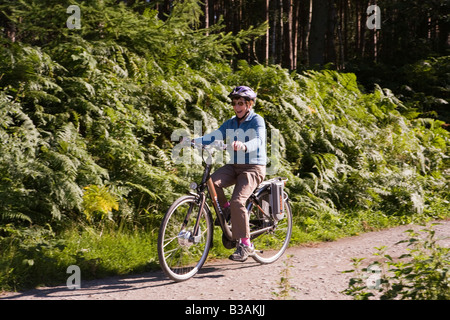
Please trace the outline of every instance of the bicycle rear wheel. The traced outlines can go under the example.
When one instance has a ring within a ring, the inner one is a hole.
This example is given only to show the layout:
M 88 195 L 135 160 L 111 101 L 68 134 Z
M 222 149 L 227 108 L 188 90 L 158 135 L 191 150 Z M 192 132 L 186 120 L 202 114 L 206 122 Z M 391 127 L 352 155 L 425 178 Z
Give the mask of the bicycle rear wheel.
M 211 215 L 204 208 L 200 217 L 198 234 L 194 234 L 194 228 L 198 215 L 200 207 L 197 197 L 191 196 L 183 196 L 174 202 L 165 215 L 161 224 L 158 239 L 158 253 L 160 266 L 168 277 L 177 282 L 186 280 L 194 276 L 202 266 L 206 260 L 212 241 L 213 231 L 213 227 Z M 183 228 L 184 222 L 186 224 Z M 190 217 L 185 221 L 188 216 Z
M 255 254 L 252 256 L 254 260 L 260 263 L 265 264 L 273 263 L 283 255 L 289 244 L 292 232 L 292 211 L 288 200 L 285 201 L 285 213 L 283 218 L 276 222 L 270 214 L 269 216 L 269 192 L 263 192 L 258 198 L 262 211 L 256 205 L 252 205 L 249 214 L 251 233 L 256 234 L 261 230 L 268 230 L 253 237 L 252 241 L 255 247 Z

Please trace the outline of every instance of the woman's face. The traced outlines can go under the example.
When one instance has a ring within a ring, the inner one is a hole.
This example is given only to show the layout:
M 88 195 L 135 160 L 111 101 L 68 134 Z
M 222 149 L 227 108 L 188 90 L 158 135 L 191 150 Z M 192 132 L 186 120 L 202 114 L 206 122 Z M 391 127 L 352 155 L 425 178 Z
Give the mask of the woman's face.
M 243 98 L 238 98 L 240 99 L 233 99 L 232 102 L 233 108 L 235 113 L 238 118 L 242 118 L 249 110 L 251 106 L 250 103 Z

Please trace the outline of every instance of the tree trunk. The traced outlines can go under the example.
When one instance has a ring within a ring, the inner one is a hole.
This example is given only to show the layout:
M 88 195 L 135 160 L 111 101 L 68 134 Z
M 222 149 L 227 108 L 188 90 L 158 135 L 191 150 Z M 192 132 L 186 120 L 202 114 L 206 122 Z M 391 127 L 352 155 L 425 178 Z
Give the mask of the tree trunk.
M 279 6 L 280 14 L 279 18 L 280 24 L 279 31 L 280 31 L 279 35 L 279 39 L 278 44 L 279 42 L 278 49 L 278 60 L 281 64 L 283 61 L 283 55 L 284 49 L 283 51 L 284 41 L 284 34 L 285 30 L 284 27 L 284 23 L 283 19 L 284 15 L 283 0 L 279 0 Z
M 369 3 L 368 1 L 364 1 L 361 11 L 362 12 L 360 18 L 359 22 L 360 48 L 360 58 L 364 58 L 366 54 L 366 23 L 367 15 L 366 11 Z
M 204 7 L 205 25 L 205 29 L 209 29 L 210 24 L 209 19 L 209 0 L 203 0 L 205 1 L 204 4 L 205 5 Z M 209 35 L 209 33 L 210 32 L 206 31 L 206 35 Z
M 277 3 L 275 2 L 276 3 L 272 6 L 276 6 L 275 7 L 273 11 L 273 23 L 272 32 L 271 51 L 271 55 L 272 63 L 276 63 L 277 59 L 276 49 L 277 45 L 277 29 L 278 31 L 277 22 L 278 22 L 277 15 L 278 14 L 277 7 Z
M 326 38 L 328 15 L 328 0 L 312 0 L 312 10 L 311 29 L 309 39 L 309 65 L 312 66 L 317 65 L 322 66 L 324 63 L 324 54 L 325 50 Z
M 293 45 L 293 64 L 292 69 L 295 70 L 297 69 L 298 53 L 298 47 L 299 27 L 299 20 L 300 6 L 300 2 L 301 1 L 297 0 L 294 3 L 294 8 L 293 6 L 294 11 L 293 24 L 293 37 L 292 41 Z
M 284 10 L 286 13 L 287 20 L 285 24 L 284 45 L 283 59 L 284 61 L 283 66 L 292 70 L 294 69 L 293 47 L 293 0 L 286 0 Z
M 266 0 L 265 3 L 265 20 L 267 24 L 266 34 L 265 39 L 265 55 L 264 57 L 265 65 L 268 65 L 269 63 L 269 54 L 270 34 L 269 30 L 270 30 L 269 18 L 270 4 L 270 0 Z
M 311 27 L 312 9 L 312 4 L 313 0 L 304 0 L 307 5 L 304 10 L 303 15 L 305 21 L 303 24 L 301 48 L 302 48 L 301 52 L 302 56 L 302 63 L 305 65 L 309 65 L 309 39 Z
M 14 22 L 7 18 L 6 14 L 0 12 L 0 27 L 3 27 L 4 35 L 13 42 L 17 41 L 16 40 L 16 26 Z M 11 12 L 6 13 L 11 15 Z
M 335 64 L 336 66 L 336 56 L 335 47 L 334 34 L 336 22 L 336 7 L 334 2 L 336 2 L 333 0 L 329 0 L 327 27 L 326 42 L 326 62 L 331 62 Z

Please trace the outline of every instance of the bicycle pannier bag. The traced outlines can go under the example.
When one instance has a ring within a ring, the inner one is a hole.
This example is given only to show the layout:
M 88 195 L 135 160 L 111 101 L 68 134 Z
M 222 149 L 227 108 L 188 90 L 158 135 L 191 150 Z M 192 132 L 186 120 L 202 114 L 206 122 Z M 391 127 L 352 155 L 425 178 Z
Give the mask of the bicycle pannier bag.
M 272 214 L 273 218 L 277 221 L 283 218 L 284 216 L 284 195 L 283 193 L 284 181 L 275 181 L 271 182 L 271 191 L 270 202 L 272 210 Z

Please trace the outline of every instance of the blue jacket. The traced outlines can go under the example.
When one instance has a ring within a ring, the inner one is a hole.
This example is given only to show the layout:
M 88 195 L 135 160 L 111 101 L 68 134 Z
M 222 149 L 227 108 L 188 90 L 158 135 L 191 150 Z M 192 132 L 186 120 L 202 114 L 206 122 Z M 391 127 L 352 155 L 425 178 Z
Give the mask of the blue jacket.
M 266 147 L 266 129 L 264 119 L 252 110 L 251 110 L 246 119 L 239 125 L 237 118 L 235 116 L 225 122 L 216 130 L 199 138 L 194 139 L 196 143 L 201 143 L 206 145 L 210 144 L 216 140 L 221 140 L 228 144 L 227 150 L 230 155 L 230 159 L 229 163 L 236 164 L 249 164 L 266 165 L 267 160 Z M 231 146 L 232 141 L 242 141 L 246 145 L 247 151 L 234 151 Z

